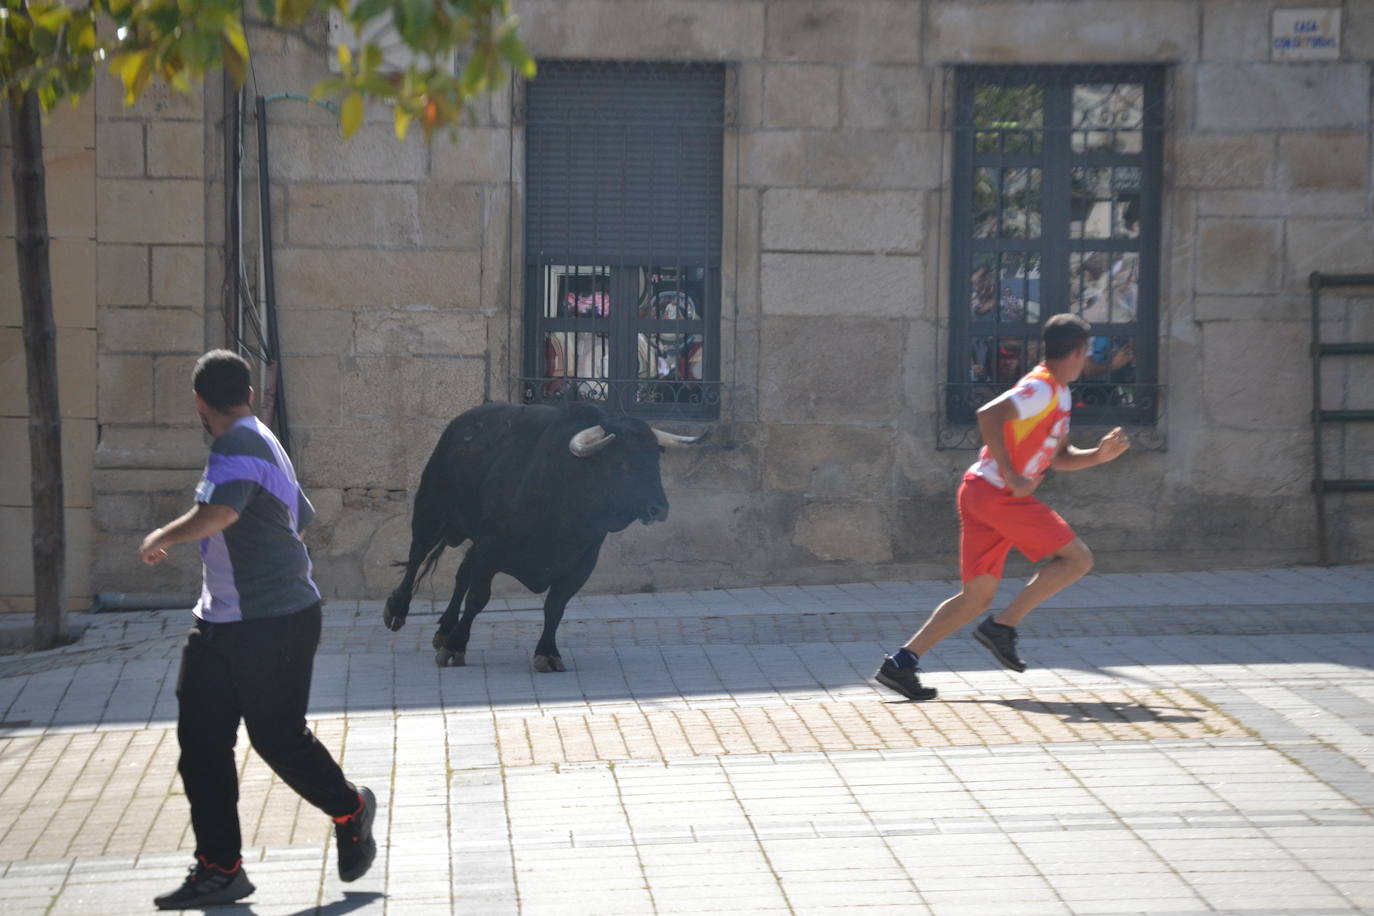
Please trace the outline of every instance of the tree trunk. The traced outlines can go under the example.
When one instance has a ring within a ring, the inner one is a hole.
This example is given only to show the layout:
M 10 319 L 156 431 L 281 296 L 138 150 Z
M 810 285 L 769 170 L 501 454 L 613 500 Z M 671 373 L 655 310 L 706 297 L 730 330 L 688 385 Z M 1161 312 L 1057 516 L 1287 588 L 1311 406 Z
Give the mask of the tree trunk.
M 15 191 L 16 245 L 27 369 L 33 532 L 34 601 L 34 648 L 42 650 L 68 642 L 65 584 L 65 530 L 55 322 L 53 312 L 42 144 L 41 107 L 35 93 L 29 92 L 18 98 L 11 95 L 8 106 L 13 146 L 13 183 Z

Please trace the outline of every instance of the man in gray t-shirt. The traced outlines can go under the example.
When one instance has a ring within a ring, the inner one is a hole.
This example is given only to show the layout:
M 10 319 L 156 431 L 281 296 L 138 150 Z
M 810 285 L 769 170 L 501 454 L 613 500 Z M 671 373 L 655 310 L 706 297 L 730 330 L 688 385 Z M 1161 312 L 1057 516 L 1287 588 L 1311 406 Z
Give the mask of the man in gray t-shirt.
M 236 523 L 201 540 L 204 580 L 201 597 L 194 611 L 198 618 L 216 623 L 259 619 L 293 613 L 321 600 L 312 578 L 310 556 L 298 534 L 313 520 L 314 510 L 296 480 L 292 464 L 270 429 L 252 414 L 236 419 L 228 430 L 215 438 L 203 477 L 196 491 L 197 504 L 227 507 L 239 514 Z
M 177 688 L 179 763 L 196 839 L 196 861 L 183 885 L 154 899 L 160 909 L 198 908 L 234 902 L 255 891 L 242 866 L 234 744 L 241 719 L 254 749 L 293 790 L 334 819 L 340 877 L 349 882 L 366 873 L 377 852 L 371 829 L 377 806 L 372 791 L 351 785 L 327 749 L 317 741 L 305 724 L 314 656 L 321 634 L 321 596 L 313 581 L 310 556 L 299 534 L 313 517 L 313 510 L 297 481 L 291 461 L 269 428 L 252 415 L 253 394 L 249 365 L 235 353 L 215 349 L 197 361 L 193 387 L 203 426 L 215 438 L 191 511 L 145 537 L 138 553 L 145 564 L 161 563 L 171 545 L 199 539 L 204 583 L 183 653 Z

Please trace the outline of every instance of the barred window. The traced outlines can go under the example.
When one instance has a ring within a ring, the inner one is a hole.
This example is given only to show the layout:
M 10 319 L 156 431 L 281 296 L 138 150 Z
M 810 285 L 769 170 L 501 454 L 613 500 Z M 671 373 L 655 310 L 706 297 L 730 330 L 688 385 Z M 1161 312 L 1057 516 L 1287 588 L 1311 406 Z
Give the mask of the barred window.
M 525 313 L 523 398 L 528 402 L 592 399 L 614 412 L 650 416 L 715 417 L 720 403 L 720 318 L 723 132 L 725 112 L 725 71 L 716 64 L 546 61 L 525 91 Z
M 1039 337 L 1042 323 L 1053 314 L 1072 311 L 1093 324 L 1089 364 L 1074 390 L 1076 419 L 1149 425 L 1157 420 L 1159 255 L 1164 73 L 1158 66 L 1064 67 L 959 67 L 955 72 L 954 164 L 950 350 L 946 410 L 950 423 L 971 422 L 976 408 L 1012 384 L 1041 359 Z

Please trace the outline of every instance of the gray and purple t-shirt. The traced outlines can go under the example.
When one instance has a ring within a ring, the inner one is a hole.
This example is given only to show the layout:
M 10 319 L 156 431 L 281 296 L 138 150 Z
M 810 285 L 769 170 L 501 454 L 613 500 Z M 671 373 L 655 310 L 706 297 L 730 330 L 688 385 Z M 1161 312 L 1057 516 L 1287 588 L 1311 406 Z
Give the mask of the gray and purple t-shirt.
M 313 580 L 311 559 L 299 534 L 314 517 L 314 510 L 297 481 L 291 461 L 267 425 L 250 415 L 214 440 L 203 478 L 196 490 L 196 502 L 228 506 L 240 513 L 236 522 L 217 534 L 201 540 L 204 586 L 194 614 L 205 621 L 220 623 L 288 615 L 303 610 L 321 599 Z

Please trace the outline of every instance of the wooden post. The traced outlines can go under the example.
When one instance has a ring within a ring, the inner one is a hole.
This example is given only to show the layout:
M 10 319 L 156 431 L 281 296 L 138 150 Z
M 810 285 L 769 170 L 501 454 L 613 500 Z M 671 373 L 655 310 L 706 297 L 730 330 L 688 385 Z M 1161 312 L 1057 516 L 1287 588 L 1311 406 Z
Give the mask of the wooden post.
M 56 339 L 51 285 L 40 103 L 35 92 L 11 93 L 8 103 L 13 149 L 12 177 L 15 192 L 16 246 L 27 370 L 33 533 L 34 595 L 35 604 L 34 649 L 47 649 L 68 642 L 65 584 L 65 530 Z

